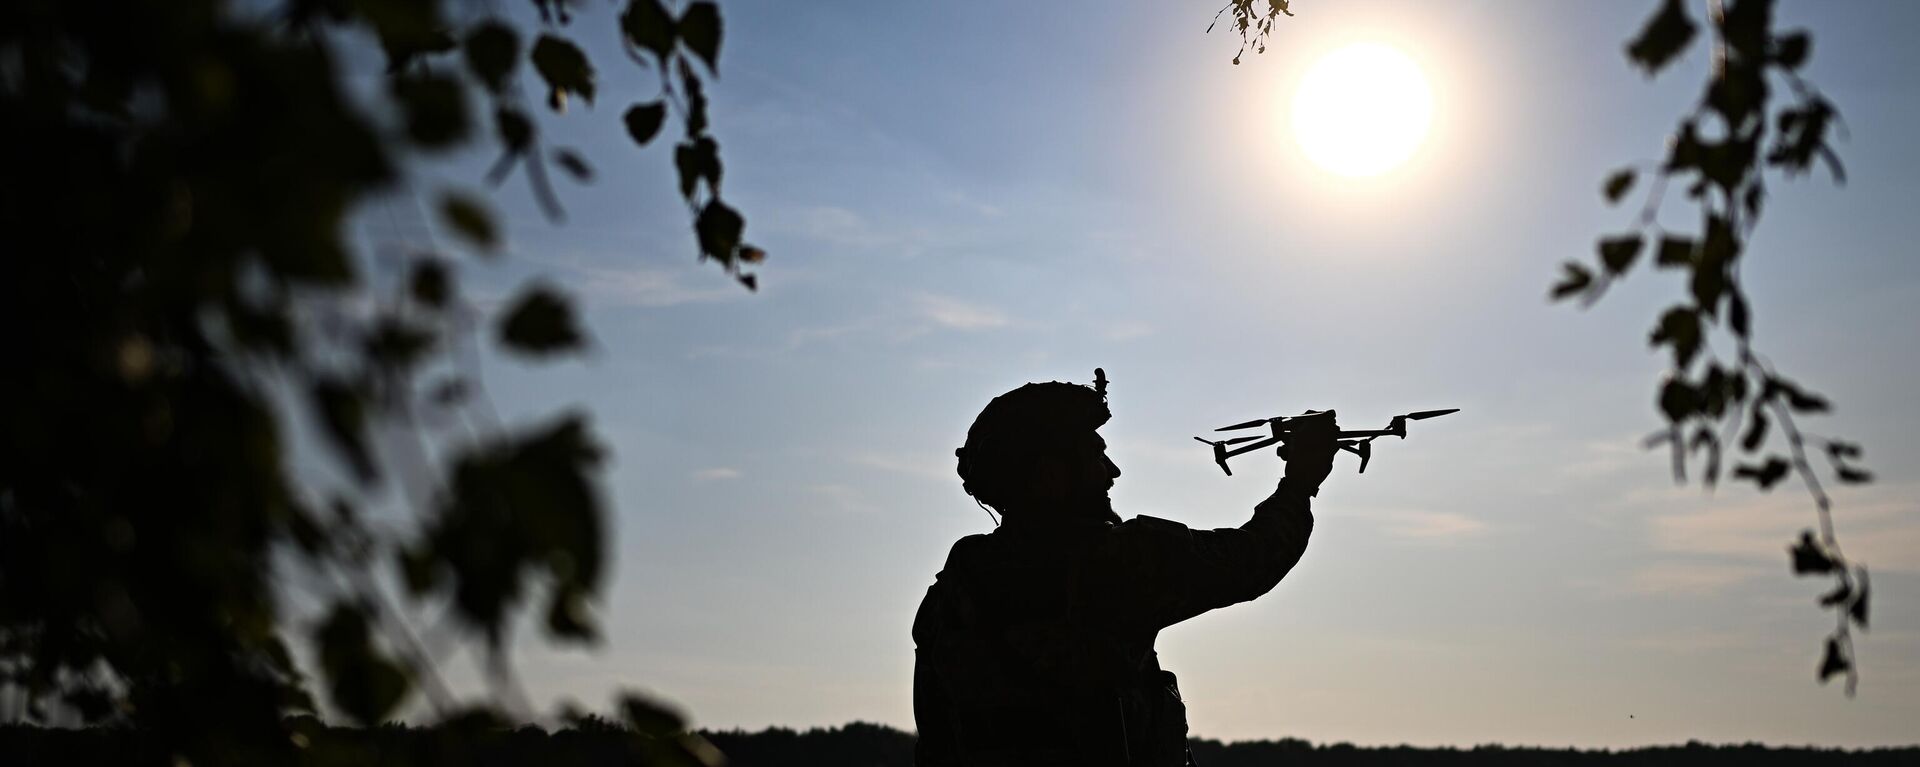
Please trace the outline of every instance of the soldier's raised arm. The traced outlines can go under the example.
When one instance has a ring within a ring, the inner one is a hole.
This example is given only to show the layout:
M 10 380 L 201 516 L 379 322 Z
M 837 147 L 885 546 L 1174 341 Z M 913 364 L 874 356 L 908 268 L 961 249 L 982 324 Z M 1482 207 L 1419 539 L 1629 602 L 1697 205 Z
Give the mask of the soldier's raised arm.
M 1251 600 L 1271 590 L 1302 558 L 1314 524 L 1311 501 L 1330 472 L 1337 446 L 1334 437 L 1339 428 L 1332 418 L 1306 425 L 1289 440 L 1285 475 L 1271 495 L 1256 505 L 1252 517 L 1238 527 L 1195 531 L 1177 522 L 1146 516 L 1137 517 L 1116 527 L 1111 546 L 1096 560 L 1100 568 L 1112 568 L 1114 580 L 1130 585 L 1124 603 L 1113 605 L 1155 628 L 1162 628 L 1216 608 Z

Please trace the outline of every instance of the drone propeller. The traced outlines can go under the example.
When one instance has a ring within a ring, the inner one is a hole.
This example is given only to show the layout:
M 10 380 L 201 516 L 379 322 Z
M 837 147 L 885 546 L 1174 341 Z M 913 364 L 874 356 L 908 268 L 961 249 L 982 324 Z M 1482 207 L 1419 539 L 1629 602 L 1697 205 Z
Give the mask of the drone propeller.
M 1261 426 L 1267 424 L 1270 419 L 1258 419 L 1219 428 L 1214 431 L 1231 431 Z
M 1407 414 L 1405 417 L 1412 420 L 1422 420 L 1459 412 L 1459 408 L 1422 411 Z

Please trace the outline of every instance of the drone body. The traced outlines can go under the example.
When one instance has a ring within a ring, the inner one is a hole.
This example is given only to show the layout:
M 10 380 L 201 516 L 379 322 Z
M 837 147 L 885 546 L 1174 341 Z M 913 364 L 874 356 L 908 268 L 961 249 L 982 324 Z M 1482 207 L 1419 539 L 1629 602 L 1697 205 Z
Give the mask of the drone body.
M 1280 443 L 1279 453 L 1284 459 L 1287 440 L 1296 427 L 1309 419 L 1332 419 L 1335 415 L 1334 410 L 1323 411 L 1308 411 L 1301 415 L 1258 419 L 1215 429 L 1221 432 L 1267 427 L 1270 431 L 1268 436 L 1250 435 L 1215 441 L 1198 437 L 1194 438 L 1212 447 L 1214 460 L 1227 475 L 1232 474 L 1227 462 L 1229 458 Z M 1459 408 L 1421 411 L 1394 416 L 1385 429 L 1341 431 L 1334 434 L 1339 448 L 1360 456 L 1359 471 L 1363 474 L 1371 458 L 1371 443 L 1379 437 L 1392 436 L 1404 439 L 1407 432 L 1406 423 L 1410 420 L 1423 420 L 1458 412 Z M 1252 443 L 1239 447 L 1229 447 L 1242 443 Z

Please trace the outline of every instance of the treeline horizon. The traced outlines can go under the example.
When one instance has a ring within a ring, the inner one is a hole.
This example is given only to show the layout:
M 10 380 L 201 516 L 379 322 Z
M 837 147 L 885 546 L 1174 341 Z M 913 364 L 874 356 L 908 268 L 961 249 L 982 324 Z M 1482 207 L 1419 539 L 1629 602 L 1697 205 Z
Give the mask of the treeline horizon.
M 1362 746 L 1343 741 L 1319 745 L 1297 737 L 1246 741 L 1189 740 L 1198 767 L 1278 767 L 1282 765 L 1626 765 L 1920 765 L 1920 745 L 1858 749 L 1768 745 L 1759 743 L 1709 744 L 1693 739 L 1684 744 L 1590 749 L 1482 744 L 1471 746 Z M 591 716 L 571 726 L 551 730 L 532 724 L 512 728 L 424 727 L 394 723 L 368 728 L 327 725 L 309 716 L 290 721 L 289 732 L 300 744 L 298 765 L 480 765 L 484 767 L 672 764 L 646 741 L 615 722 Z M 836 727 L 694 730 L 737 767 L 912 767 L 915 734 L 881 724 L 858 721 Z M 74 764 L 133 765 L 163 763 L 150 734 L 130 727 L 51 728 L 11 723 L 0 727 L 0 761 L 19 767 Z

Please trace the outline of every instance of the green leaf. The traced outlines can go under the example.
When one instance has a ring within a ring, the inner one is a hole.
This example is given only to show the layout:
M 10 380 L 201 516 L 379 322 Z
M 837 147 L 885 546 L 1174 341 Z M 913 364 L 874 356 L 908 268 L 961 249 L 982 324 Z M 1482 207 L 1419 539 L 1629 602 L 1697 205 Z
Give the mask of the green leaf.
M 441 214 L 456 234 L 484 251 L 492 251 L 498 243 L 498 233 L 491 216 L 477 199 L 458 193 L 448 193 L 442 198 Z
M 1797 575 L 1826 574 L 1835 571 L 1837 564 L 1827 552 L 1825 547 L 1814 536 L 1812 530 L 1805 530 L 1797 541 L 1790 549 L 1793 573 Z
M 1754 481 L 1761 491 L 1767 491 L 1787 474 L 1790 468 L 1789 462 L 1777 457 L 1771 457 L 1762 465 L 1745 464 L 1736 468 L 1733 475 L 1736 479 L 1748 479 Z
M 678 33 L 682 43 L 705 62 L 710 71 L 715 69 L 722 36 L 722 27 L 718 6 L 706 0 L 690 3 L 678 22 Z
M 627 131 L 637 145 L 644 146 L 657 136 L 664 122 L 667 112 L 663 102 L 656 101 L 647 103 L 635 104 L 624 113 L 623 118 Z
M 518 62 L 520 41 L 518 35 L 512 28 L 497 20 L 489 20 L 480 23 L 467 35 L 464 48 L 465 58 L 468 68 L 487 89 L 497 94 L 503 92 Z
M 1646 24 L 1637 38 L 1628 45 L 1627 53 L 1630 59 L 1641 66 L 1649 76 L 1654 74 L 1669 63 L 1686 48 L 1695 35 L 1697 26 L 1688 15 L 1682 0 L 1665 0 L 1660 9 Z
M 1604 184 L 1603 189 L 1606 200 L 1610 203 L 1617 203 L 1632 187 L 1636 177 L 1636 170 L 1629 168 L 1624 168 L 1610 175 Z
M 1551 300 L 1560 300 L 1585 291 L 1593 282 L 1593 275 L 1586 267 L 1575 262 L 1565 262 L 1564 267 L 1564 275 L 1561 281 L 1553 286 L 1550 295 Z
M 1644 245 L 1644 238 L 1637 234 L 1604 239 L 1599 242 L 1598 249 L 1601 261 L 1610 274 L 1617 276 L 1625 273 L 1636 259 Z
M 664 62 L 672 47 L 675 35 L 674 21 L 659 0 L 631 0 L 620 18 L 621 29 L 627 41 L 634 46 L 652 52 L 656 58 Z
M 562 111 L 567 94 L 575 94 L 590 104 L 594 97 L 594 72 L 588 59 L 573 43 L 551 34 L 544 34 L 536 41 L 531 54 L 532 64 L 549 87 L 549 103 L 558 111 Z
M 575 319 L 570 301 L 555 289 L 544 285 L 534 285 L 525 292 L 505 315 L 500 326 L 500 340 L 507 348 L 526 355 L 536 357 L 580 349 L 586 340 Z

